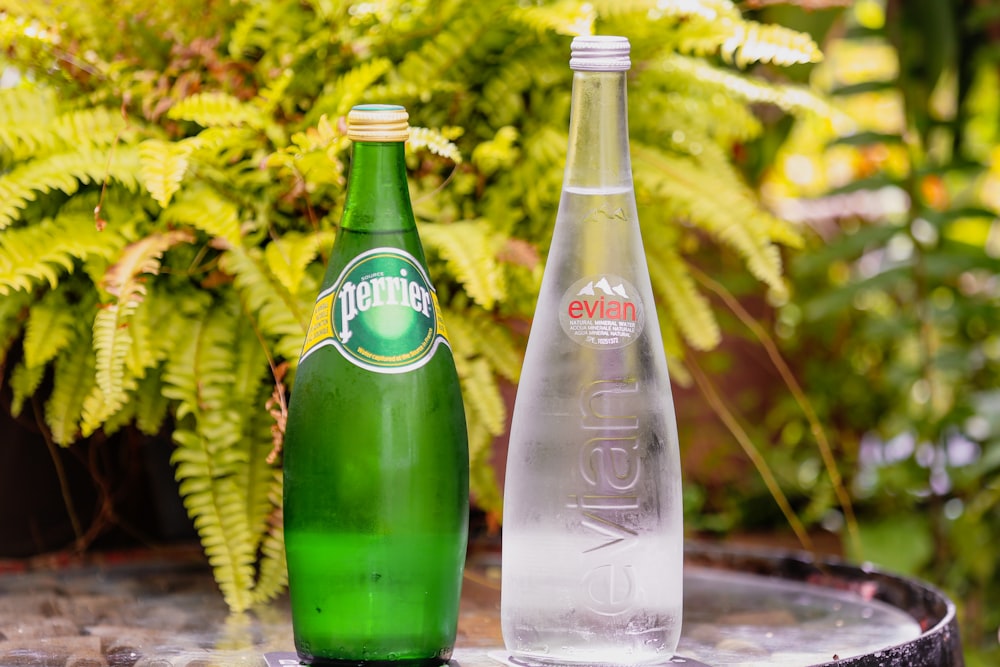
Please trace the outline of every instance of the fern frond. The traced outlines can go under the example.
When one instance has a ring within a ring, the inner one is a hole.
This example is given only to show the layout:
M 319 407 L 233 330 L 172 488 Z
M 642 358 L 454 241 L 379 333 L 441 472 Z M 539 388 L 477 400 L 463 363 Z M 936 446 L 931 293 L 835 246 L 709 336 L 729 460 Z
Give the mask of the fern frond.
M 79 425 L 82 419 L 84 402 L 96 384 L 95 375 L 96 361 L 91 342 L 91 332 L 89 327 L 78 326 L 77 331 L 78 336 L 74 344 L 67 346 L 54 361 L 53 387 L 45 406 L 45 421 L 56 444 L 67 446 L 75 442 L 79 434 Z
M 203 317 L 188 319 L 190 341 L 167 361 L 164 373 L 164 394 L 178 403 L 174 440 L 177 446 L 172 457 L 185 506 L 193 521 L 226 602 L 234 612 L 244 611 L 252 602 L 256 543 L 248 520 L 246 491 L 240 485 L 240 469 L 248 460 L 247 452 L 240 444 L 239 418 L 230 401 L 232 389 L 236 380 L 231 335 L 237 324 L 230 305 L 213 309 Z
M 265 87 L 258 92 L 258 98 L 261 103 L 261 109 L 264 114 L 271 115 L 277 111 L 282 101 L 285 97 L 285 93 L 295 78 L 294 73 L 291 69 L 286 69 L 280 75 L 276 77 Z
M 229 94 L 218 92 L 205 92 L 196 94 L 179 101 L 168 111 L 167 116 L 174 120 L 190 121 L 207 128 L 222 127 L 245 126 L 256 129 L 263 129 L 266 125 L 266 119 L 260 108 L 251 103 L 244 102 Z
M 485 81 L 476 105 L 490 122 L 491 126 L 510 126 L 516 124 L 525 113 L 525 92 L 533 85 L 534 79 L 531 60 L 524 57 L 516 57 L 508 60 L 500 65 L 495 73 Z M 475 151 L 480 150 L 477 145 Z
M 365 100 L 369 102 L 403 103 L 410 101 L 423 99 L 428 96 L 440 93 L 453 93 L 462 90 L 462 85 L 451 81 L 433 80 L 418 80 L 410 80 L 394 81 L 390 83 L 374 86 L 365 93 Z
M 20 291 L 0 298 L 0 369 L 4 366 L 11 344 L 21 335 L 28 310 L 34 300 L 34 295 L 26 291 Z
M 793 30 L 780 25 L 771 24 L 767 25 L 751 21 L 742 21 L 732 26 L 731 34 L 720 47 L 720 54 L 725 60 L 743 68 L 752 63 L 772 63 L 783 66 L 819 62 L 823 56 L 818 46 L 808 34 Z
M 140 167 L 139 176 L 141 183 L 161 207 L 167 207 L 174 194 L 178 189 L 188 167 L 188 160 L 194 146 L 190 143 L 165 141 L 157 139 L 148 139 L 139 144 Z
M 786 112 L 794 114 L 809 113 L 841 123 L 849 121 L 846 115 L 806 88 L 788 85 L 782 86 L 762 80 L 754 79 L 729 71 L 714 67 L 699 59 L 676 54 L 669 54 L 656 61 L 655 70 L 681 75 L 696 87 L 693 92 L 702 97 L 711 95 L 716 92 L 743 102 L 753 104 L 772 104 Z
M 123 376 L 120 396 L 107 397 L 98 383 L 94 385 L 84 400 L 81 420 L 79 425 L 81 437 L 88 437 L 100 429 L 119 420 L 115 419 L 119 412 L 128 408 L 129 402 L 127 398 L 129 393 L 134 390 L 137 384 L 136 379 L 129 375 Z
M 708 301 L 698 290 L 682 259 L 674 250 L 660 247 L 656 249 L 656 260 L 649 263 L 650 279 L 658 295 L 662 296 L 664 302 L 670 311 L 669 321 L 681 331 L 685 339 L 694 349 L 707 350 L 714 349 L 721 340 L 721 333 Z
M 269 393 L 267 380 L 271 375 L 265 351 L 251 324 L 245 321 L 245 315 L 238 319 L 232 342 L 234 383 L 231 391 L 230 402 L 243 417 L 237 425 L 241 430 L 240 441 L 242 447 L 246 448 L 248 456 L 247 464 L 238 473 L 243 479 L 241 486 L 246 490 L 248 522 L 252 532 L 258 540 L 266 531 L 267 516 L 270 512 L 269 489 L 273 470 L 266 460 L 273 446 L 270 428 L 271 419 L 264 407 Z
M 67 302 L 65 294 L 60 291 L 49 291 L 30 310 L 26 321 L 23 342 L 23 351 L 25 363 L 29 366 L 45 366 L 76 338 L 76 316 Z
M 471 161 L 482 174 L 491 175 L 499 170 L 511 167 L 520 155 L 520 151 L 516 145 L 518 138 L 518 130 L 510 125 L 499 128 L 493 138 L 487 141 L 480 142 L 473 151 Z
M 461 365 L 461 378 L 462 392 L 470 420 L 482 424 L 491 435 L 498 436 L 504 431 L 507 412 L 496 378 L 490 365 L 485 358 L 478 357 L 464 361 Z
M 0 295 L 6 295 L 15 290 L 31 290 L 38 282 L 47 282 L 52 288 L 59 283 L 61 271 L 70 272 L 74 270 L 75 260 L 85 261 L 96 258 L 111 260 L 119 253 L 126 241 L 111 227 L 100 232 L 96 229 L 93 216 L 85 213 L 66 212 L 53 219 L 45 219 L 30 226 L 4 230 L 0 237 Z
M 264 257 L 269 271 L 291 295 L 300 294 L 308 266 L 321 250 L 332 245 L 334 233 L 326 231 L 307 234 L 289 232 L 269 243 L 264 250 Z
M 0 94 L 0 144 L 9 150 L 14 161 L 56 152 L 66 152 L 82 147 L 88 148 L 107 147 L 120 140 L 129 141 L 133 133 L 127 131 L 127 125 L 121 114 L 102 106 L 57 113 L 54 94 L 51 90 L 22 86 L 4 90 Z
M 686 351 L 681 334 L 676 323 L 672 319 L 673 315 L 664 306 L 657 304 L 656 311 L 661 327 L 661 335 L 664 345 L 665 355 L 668 360 L 670 379 L 682 386 L 691 386 L 692 379 L 683 362 Z
M 10 151 L 15 160 L 22 159 L 39 151 L 46 142 L 45 137 L 50 134 L 50 124 L 56 116 L 56 95 L 52 90 L 30 86 L 17 86 L 9 88 L 0 89 L 0 145 Z
M 273 510 L 268 519 L 268 528 L 261 545 L 262 558 L 259 567 L 258 581 L 254 593 L 254 605 L 269 602 L 282 592 L 287 584 L 288 577 L 283 528 L 282 499 L 283 479 L 280 471 L 273 471 L 271 480 L 269 500 Z
M 234 282 L 247 311 L 256 321 L 257 328 L 265 337 L 275 337 L 278 341 L 275 348 L 277 356 L 287 359 L 297 359 L 308 325 L 311 309 L 290 293 L 268 269 L 259 249 L 244 249 L 235 247 L 227 250 L 220 258 L 220 267 L 234 277 Z
M 408 52 L 397 68 L 399 75 L 404 81 L 417 82 L 433 81 L 439 79 L 449 79 L 449 70 L 463 62 L 465 53 L 478 42 L 494 20 L 498 10 L 493 3 L 462 3 L 457 11 L 450 15 L 442 13 L 438 19 L 441 25 L 448 27 L 435 32 L 434 38 L 423 43 L 418 50 Z
M 367 99 L 367 93 L 392 67 L 392 61 L 387 58 L 373 58 L 359 64 L 346 72 L 338 78 L 330 91 L 317 100 L 306 119 L 306 124 L 311 125 L 317 122 L 321 116 L 327 115 L 335 119 L 346 115 L 353 106 Z
M 259 136 L 256 131 L 247 127 L 221 126 L 223 127 L 208 127 L 203 129 L 196 135 L 184 138 L 181 142 L 192 148 L 192 157 L 196 157 L 201 153 L 214 154 L 225 153 L 224 149 L 239 148 L 245 148 L 249 145 L 253 145 Z
M 130 320 L 138 305 L 146 294 L 145 275 L 158 273 L 162 256 L 171 247 L 179 243 L 193 241 L 193 236 L 185 230 L 173 230 L 168 232 L 151 234 L 125 248 L 117 262 L 107 269 L 101 287 L 117 299 L 98 312 L 94 320 L 93 343 L 97 358 L 96 379 L 106 407 L 97 414 L 113 413 L 124 403 L 127 390 L 134 385 L 134 381 L 127 381 L 127 360 L 133 341 Z
M 242 235 L 238 208 L 234 203 L 218 194 L 213 188 L 203 184 L 196 184 L 184 190 L 172 204 L 165 208 L 161 215 L 162 219 L 169 224 L 186 226 L 201 230 L 213 238 L 224 240 L 229 247 L 242 244 Z
M 424 148 L 435 154 L 446 158 L 457 164 L 461 164 L 463 159 L 459 148 L 438 130 L 421 127 L 411 127 L 407 146 L 414 151 Z
M 147 295 L 136 305 L 129 321 L 132 338 L 132 342 L 126 362 L 129 374 L 135 377 L 144 377 L 148 369 L 152 369 L 166 359 L 178 344 L 184 341 L 185 334 L 184 329 L 184 312 L 193 307 L 197 310 L 198 306 L 194 302 L 190 293 L 176 294 L 170 291 L 158 289 L 156 283 L 147 283 Z
M 161 393 L 162 381 L 161 370 L 157 368 L 149 371 L 138 383 L 133 401 L 135 406 L 135 422 L 137 427 L 142 433 L 152 436 L 158 434 L 165 423 L 169 407 L 169 399 Z
M 40 157 L 20 165 L 0 177 L 0 231 L 19 218 L 21 210 L 40 193 L 60 191 L 68 195 L 77 193 L 82 185 L 103 183 L 106 179 L 117 181 L 132 191 L 138 187 L 136 176 L 139 164 L 137 149 L 129 146 L 119 146 L 113 154 L 113 159 L 109 159 L 109 149 L 97 149 L 84 147 L 80 150 Z
M 670 18 L 680 21 L 696 21 L 709 22 L 741 20 L 741 15 L 737 7 L 729 0 L 593 0 L 593 4 L 601 16 L 608 17 L 623 16 L 633 14 L 643 14 L 645 18 Z
M 742 256 L 752 274 L 780 295 L 787 289 L 782 276 L 782 262 L 777 248 L 766 235 L 773 217 L 757 205 L 754 198 L 738 181 L 728 180 L 720 182 L 720 175 L 704 169 L 694 161 L 680 156 L 672 156 L 634 142 L 632 150 L 636 165 L 648 168 L 649 172 L 636 170 L 636 178 L 645 180 L 647 187 L 659 194 L 677 214 L 686 217 L 691 223 L 704 229 L 735 250 Z
M 554 32 L 558 34 L 571 36 L 592 34 L 597 14 L 593 5 L 589 3 L 582 3 L 571 0 L 564 0 L 545 6 L 524 6 L 516 7 L 510 12 L 509 17 L 512 21 L 520 23 L 540 33 Z
M 445 261 L 448 269 L 473 300 L 485 309 L 490 309 L 505 297 L 505 287 L 502 273 L 496 260 L 497 248 L 497 236 L 484 221 L 464 221 L 447 224 L 423 224 L 419 226 L 420 234 L 425 247 L 438 253 Z
M 499 522 L 502 512 L 502 495 L 499 488 L 496 469 L 492 461 L 492 443 L 494 438 L 483 425 L 476 423 L 469 423 L 470 470 L 470 493 L 477 506 L 489 513 Z
M 15 417 L 20 415 L 25 401 L 33 395 L 39 386 L 44 376 L 46 366 L 30 366 L 22 359 L 14 368 L 9 378 L 9 383 L 12 393 L 10 412 Z
M 487 314 L 473 310 L 461 311 L 446 309 L 444 316 L 456 357 L 468 358 L 480 356 L 488 360 L 493 371 L 515 384 L 519 379 L 523 358 L 523 349 L 514 340 L 509 328 L 501 324 Z

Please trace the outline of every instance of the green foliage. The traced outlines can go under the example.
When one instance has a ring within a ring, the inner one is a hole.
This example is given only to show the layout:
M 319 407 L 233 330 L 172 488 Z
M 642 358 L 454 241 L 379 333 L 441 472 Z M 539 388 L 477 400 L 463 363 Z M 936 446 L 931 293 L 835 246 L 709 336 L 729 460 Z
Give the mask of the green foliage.
M 762 104 L 793 113 L 828 113 L 807 91 L 751 76 L 745 66 L 809 62 L 820 58 L 815 44 L 801 33 L 744 19 L 730 0 L 559 2 L 393 0 L 378 3 L 243 0 L 215 5 L 183 0 L 154 7 L 140 1 L 35 3 L 0 0 L 0 46 L 19 84 L 0 91 L 0 336 L 4 359 L 20 339 L 24 353 L 7 379 L 22 410 L 43 390 L 44 421 L 57 444 L 68 445 L 98 429 L 109 432 L 131 423 L 148 434 L 171 428 L 177 480 L 227 601 L 236 611 L 274 596 L 284 584 L 279 473 L 267 459 L 273 445 L 268 400 L 284 367 L 294 392 L 294 368 L 343 202 L 349 153 L 342 117 L 355 102 L 389 102 L 407 105 L 413 127 L 407 155 L 412 198 L 458 363 L 470 431 L 473 494 L 480 508 L 498 517 L 501 501 L 491 453 L 508 420 L 504 389 L 515 382 L 559 197 L 565 153 L 571 77 L 567 62 L 570 35 L 593 32 L 628 34 L 634 45 L 631 119 L 637 186 L 657 293 L 664 305 L 663 335 L 673 356 L 683 355 L 683 344 L 710 349 L 720 339 L 714 312 L 689 273 L 689 249 L 706 238 L 733 252 L 765 288 L 779 295 L 786 290 L 778 245 L 798 243 L 795 231 L 767 212 L 733 166 L 734 145 L 757 137 L 763 128 L 749 107 Z
M 1000 376 L 1000 341 L 994 324 L 1000 320 L 1000 248 L 996 235 L 1000 214 L 997 119 L 1000 108 L 1000 83 L 996 71 L 997 38 L 992 20 L 953 0 L 920 0 L 891 4 L 887 15 L 868 2 L 869 14 L 847 13 L 842 38 L 830 45 L 831 66 L 815 73 L 853 122 L 832 133 L 801 123 L 776 161 L 785 168 L 768 184 L 812 231 L 807 236 L 808 251 L 791 263 L 792 299 L 777 313 L 783 347 L 810 394 L 859 505 L 863 553 L 851 554 L 928 579 L 947 590 L 959 604 L 965 643 L 971 655 L 990 647 L 981 659 L 988 665 L 997 662 L 996 635 L 1000 614 L 990 602 L 1000 593 L 996 547 L 1000 526 L 995 479 L 1000 463 L 1000 406 L 995 399 Z M 767 420 L 782 425 L 789 466 L 806 467 L 816 456 L 797 411 L 780 401 Z M 817 517 L 837 515 L 815 477 L 801 485 Z

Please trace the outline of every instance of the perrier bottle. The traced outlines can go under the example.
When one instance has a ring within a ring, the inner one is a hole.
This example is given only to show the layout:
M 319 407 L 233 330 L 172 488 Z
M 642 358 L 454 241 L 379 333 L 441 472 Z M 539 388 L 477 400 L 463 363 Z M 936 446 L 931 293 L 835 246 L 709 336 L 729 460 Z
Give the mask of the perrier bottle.
M 453 357 L 417 232 L 408 192 L 403 148 L 408 135 L 408 116 L 403 106 L 363 105 L 350 110 L 347 136 L 354 141 L 346 204 L 302 353 L 290 400 L 284 455 L 284 523 L 295 646 L 301 660 L 312 665 L 380 664 L 429 665 L 448 661 L 454 644 L 467 537 L 468 499 L 468 451 L 466 421 Z

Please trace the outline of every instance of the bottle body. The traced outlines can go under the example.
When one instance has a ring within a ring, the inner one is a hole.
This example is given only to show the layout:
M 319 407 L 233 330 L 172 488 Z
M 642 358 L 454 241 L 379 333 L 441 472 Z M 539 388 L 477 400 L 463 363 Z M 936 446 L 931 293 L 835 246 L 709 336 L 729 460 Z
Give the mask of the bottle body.
M 357 203 L 351 183 L 342 227 L 337 236 L 296 377 L 289 406 L 284 453 L 284 522 L 295 645 L 301 659 L 315 665 L 358 663 L 438 664 L 449 659 L 454 644 L 467 534 L 468 504 L 468 457 L 466 424 L 457 375 L 407 200 L 401 204 Z M 399 162 L 395 176 L 376 178 L 381 185 L 405 188 L 401 144 L 379 157 Z M 355 144 L 355 167 L 363 169 L 358 152 L 385 148 Z M 392 198 L 384 191 L 368 197 Z
M 566 180 L 516 397 L 509 445 L 504 505 L 501 620 L 505 644 L 513 657 L 526 663 L 632 665 L 666 662 L 674 653 L 681 629 L 683 538 L 679 458 L 675 420 L 664 353 L 640 236 L 624 128 L 624 74 L 617 72 L 576 74 Z M 621 107 L 616 111 L 578 109 L 578 103 L 603 101 Z

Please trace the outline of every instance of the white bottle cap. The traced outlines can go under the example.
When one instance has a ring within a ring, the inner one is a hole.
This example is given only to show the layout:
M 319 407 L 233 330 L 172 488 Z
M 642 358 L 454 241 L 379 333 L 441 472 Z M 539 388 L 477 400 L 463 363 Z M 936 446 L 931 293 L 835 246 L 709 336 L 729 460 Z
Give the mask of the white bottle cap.
M 573 39 L 571 46 L 570 69 L 577 71 L 627 71 L 631 68 L 630 55 L 630 42 L 626 37 L 597 35 L 599 36 L 578 36 Z

